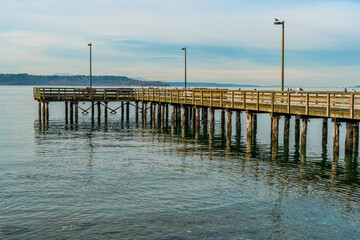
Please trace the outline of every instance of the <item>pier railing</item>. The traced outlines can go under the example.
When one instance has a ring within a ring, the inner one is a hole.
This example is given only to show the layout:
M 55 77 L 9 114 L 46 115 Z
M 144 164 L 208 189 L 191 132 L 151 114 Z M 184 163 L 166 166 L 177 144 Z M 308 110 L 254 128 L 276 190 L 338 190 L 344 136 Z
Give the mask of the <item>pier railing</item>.
M 126 99 L 130 100 L 134 100 L 134 92 L 133 88 L 72 88 L 42 88 L 36 87 L 32 90 L 34 91 L 34 96 L 35 100 L 44 101 L 107 101 L 126 100 Z
M 254 90 L 235 90 L 213 89 L 167 89 L 145 88 L 138 88 L 133 90 L 135 91 L 135 99 L 142 101 L 152 101 L 177 104 L 182 104 L 204 106 L 216 108 L 223 108 L 247 110 L 262 112 L 305 115 L 323 117 L 332 117 L 354 119 L 360 119 L 360 93 L 352 92 L 308 91 L 276 91 Z

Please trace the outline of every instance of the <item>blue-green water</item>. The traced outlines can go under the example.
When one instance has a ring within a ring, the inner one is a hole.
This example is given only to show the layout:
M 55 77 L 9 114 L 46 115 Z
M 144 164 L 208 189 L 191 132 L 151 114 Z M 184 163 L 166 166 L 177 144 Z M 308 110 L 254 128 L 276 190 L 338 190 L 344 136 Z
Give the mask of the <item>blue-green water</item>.
M 129 122 L 121 122 L 119 114 L 109 116 L 108 124 L 92 124 L 89 115 L 80 117 L 78 126 L 65 125 L 63 103 L 50 103 L 50 119 L 47 131 L 39 128 L 37 104 L 32 98 L 32 87 L 0 87 L 0 239 L 360 239 L 360 207 L 359 180 L 357 159 L 344 160 L 343 154 L 343 126 L 340 135 L 342 149 L 337 165 L 332 165 L 332 126 L 329 121 L 329 141 L 325 152 L 321 144 L 321 120 L 313 120 L 308 124 L 307 159 L 302 161 L 294 145 L 293 127 L 294 123 L 292 118 L 289 157 L 285 159 L 282 144 L 282 131 L 279 140 L 279 156 L 275 159 L 271 157 L 270 142 L 270 119 L 268 115 L 259 115 L 256 147 L 252 156 L 246 153 L 246 140 L 243 134 L 238 145 L 233 135 L 231 149 L 227 148 L 217 121 L 214 144 L 210 147 L 207 135 L 201 129 L 199 139 L 195 140 L 190 130 L 184 138 L 179 132 L 173 136 L 169 130 L 152 129 L 150 125 L 145 128 L 135 122 L 133 107 Z M 244 113 L 242 119 L 242 133 L 246 133 L 246 123 Z

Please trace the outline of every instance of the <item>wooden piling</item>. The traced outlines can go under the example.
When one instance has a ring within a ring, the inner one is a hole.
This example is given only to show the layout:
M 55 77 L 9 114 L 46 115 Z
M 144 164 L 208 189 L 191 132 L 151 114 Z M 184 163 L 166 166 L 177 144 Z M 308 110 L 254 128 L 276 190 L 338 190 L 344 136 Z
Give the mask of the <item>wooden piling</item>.
M 339 154 L 339 127 L 340 123 L 336 121 L 336 119 L 334 120 L 334 124 L 333 141 L 333 154 L 334 156 L 338 156 Z
M 358 121 L 354 123 L 353 134 L 353 139 L 354 147 L 353 145 L 354 151 L 354 155 L 355 157 L 358 153 L 359 143 L 359 123 Z
M 249 112 L 247 112 L 247 138 L 249 141 L 249 138 L 251 143 L 252 135 L 252 114 Z
M 322 131 L 322 142 L 323 144 L 327 143 L 328 129 L 328 118 L 323 118 Z
M 70 124 L 73 124 L 74 118 L 73 119 L 74 115 L 74 111 L 73 107 L 74 109 L 74 104 L 71 100 L 70 105 Z
M 135 101 L 135 120 L 137 124 L 138 122 L 139 118 L 138 120 L 139 116 L 139 102 L 137 101 Z
M 161 114 L 162 110 L 161 105 L 163 104 L 159 103 L 156 105 L 158 106 L 157 119 L 158 125 L 162 124 L 161 123 L 161 118 L 162 112 Z
M 95 113 L 95 105 L 93 101 L 91 103 L 91 117 L 92 123 L 94 123 Z
M 78 109 L 79 109 L 78 105 L 78 101 L 76 101 L 74 105 L 75 107 L 75 124 L 78 124 Z
M 239 135 L 240 135 L 241 131 L 241 111 L 236 111 L 236 134 Z
M 164 128 L 165 116 L 165 104 L 160 104 L 161 108 L 161 119 L 160 124 L 162 130 Z
M 108 102 L 104 102 L 104 119 L 105 123 L 107 123 L 108 117 Z
M 257 114 L 253 112 L 252 115 L 252 130 L 253 134 L 257 132 Z
M 295 145 L 299 146 L 297 145 L 299 145 L 300 133 L 300 118 L 297 116 L 296 115 L 295 122 L 295 129 L 294 133 L 295 137 Z
M 196 121 L 195 128 L 195 139 L 198 139 L 200 124 L 200 108 L 197 106 L 195 106 L 195 119 L 196 117 L 195 123 Z
M 210 108 L 210 133 L 213 133 L 214 131 L 215 121 L 214 116 L 215 118 L 215 110 L 214 108 Z
M 125 120 L 124 119 L 124 103 L 125 102 L 121 101 L 121 121 Z
M 147 103 L 143 101 L 142 104 L 142 120 L 144 128 L 146 126 L 146 122 L 147 108 Z
M 228 109 L 227 110 L 227 134 L 230 138 L 231 137 L 232 129 L 232 120 L 231 122 L 232 118 L 232 111 Z
M 50 121 L 49 120 L 49 102 L 46 101 L 45 104 L 45 112 L 46 122 Z
M 345 154 L 352 154 L 353 152 L 353 147 L 354 143 L 353 138 L 353 122 L 346 122 L 345 139 Z
M 176 122 L 175 124 L 176 118 L 176 109 L 175 105 L 171 105 L 171 131 L 172 135 L 174 134 L 175 126 Z
M 306 151 L 307 130 L 307 126 L 308 120 L 307 118 L 303 118 L 302 121 L 301 138 L 301 151 L 302 153 Z
M 280 117 L 278 116 L 271 116 L 271 146 L 277 148 L 278 148 L 278 144 L 279 128 L 279 121 Z
M 221 123 L 222 129 L 225 125 L 225 111 L 223 108 L 221 111 Z
M 186 127 L 187 123 L 187 109 L 185 105 L 182 105 L 182 123 L 183 127 Z
M 155 120 L 156 116 L 155 118 L 156 109 L 156 105 L 155 103 L 151 103 L 151 122 L 153 129 L 155 126 Z
M 128 100 L 126 103 L 126 121 L 129 122 L 130 114 L 130 103 Z
M 169 104 L 165 104 L 165 110 L 166 114 L 165 115 L 166 127 L 168 127 L 168 123 L 169 113 Z
M 291 116 L 289 115 L 285 115 L 284 124 L 284 145 L 288 145 L 289 143 L 290 127 L 290 120 Z
M 65 123 L 68 124 L 68 103 L 66 100 L 65 105 Z
M 102 121 L 101 120 L 101 102 L 99 102 L 101 101 L 97 102 L 97 108 L 98 118 L 98 122 Z

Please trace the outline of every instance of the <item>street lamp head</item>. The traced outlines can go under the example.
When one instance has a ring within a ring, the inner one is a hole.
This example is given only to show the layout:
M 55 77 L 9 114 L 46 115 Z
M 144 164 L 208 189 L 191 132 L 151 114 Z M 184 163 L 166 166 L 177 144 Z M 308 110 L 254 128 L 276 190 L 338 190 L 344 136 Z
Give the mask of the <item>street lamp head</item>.
M 92 46 L 92 43 L 89 43 L 88 46 Z
M 275 20 L 274 25 L 283 25 L 284 23 L 284 21 L 280 22 L 282 21 L 279 21 L 276 17 Z
M 185 47 L 180 50 L 186 50 L 186 47 Z

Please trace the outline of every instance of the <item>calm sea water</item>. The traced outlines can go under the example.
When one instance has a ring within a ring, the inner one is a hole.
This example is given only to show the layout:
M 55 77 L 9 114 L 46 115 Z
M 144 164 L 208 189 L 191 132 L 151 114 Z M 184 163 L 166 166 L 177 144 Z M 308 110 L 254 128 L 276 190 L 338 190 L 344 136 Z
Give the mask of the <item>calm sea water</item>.
M 32 96 L 32 87 L 0 87 L 0 239 L 226 239 L 360 239 L 360 204 L 358 159 L 343 159 L 344 125 L 341 130 L 340 157 L 336 165 L 332 165 L 332 126 L 329 120 L 329 143 L 324 149 L 321 144 L 321 120 L 311 120 L 308 126 L 307 156 L 305 161 L 300 158 L 294 145 L 294 120 L 291 121 L 291 135 L 289 157 L 285 159 L 282 144 L 282 130 L 279 139 L 279 153 L 277 159 L 271 158 L 270 141 L 270 117 L 266 114 L 258 116 L 258 129 L 254 152 L 251 156 L 246 153 L 246 140 L 243 135 L 238 144 L 233 135 L 231 149 L 226 148 L 226 141 L 222 135 L 217 115 L 215 138 L 213 145 L 209 144 L 207 133 L 201 130 L 199 139 L 195 140 L 192 131 L 187 131 L 185 138 L 180 132 L 173 135 L 168 130 L 152 129 L 150 125 L 145 128 L 135 123 L 133 107 L 129 122 L 120 120 L 119 114 L 109 116 L 108 123 L 92 124 L 89 115 L 80 115 L 79 126 L 65 125 L 63 103 L 51 103 L 48 130 L 41 129 L 38 122 L 37 105 Z M 246 133 L 246 123 L 244 113 L 242 119 L 242 133 Z M 118 104 L 109 104 L 115 109 Z

